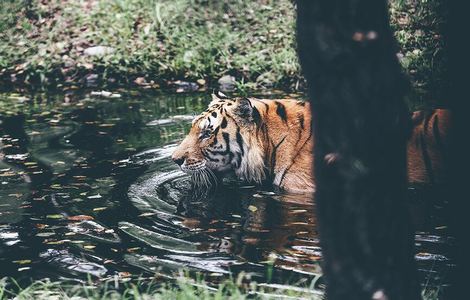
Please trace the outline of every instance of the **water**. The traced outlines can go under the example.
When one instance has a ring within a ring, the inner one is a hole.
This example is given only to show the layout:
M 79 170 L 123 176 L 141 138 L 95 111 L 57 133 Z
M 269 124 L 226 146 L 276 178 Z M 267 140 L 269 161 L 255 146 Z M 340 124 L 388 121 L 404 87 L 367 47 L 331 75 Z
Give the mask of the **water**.
M 88 93 L 72 95 L 71 103 L 64 103 L 64 97 L 32 101 L 21 95 L 0 95 L 0 276 L 13 276 L 17 278 L 44 278 L 84 280 L 89 276 L 101 278 L 144 276 L 158 276 L 171 279 L 183 268 L 190 274 L 202 273 L 213 283 L 242 272 L 250 274 L 252 279 L 263 283 L 308 285 L 314 280 L 316 289 L 322 289 L 320 262 L 321 256 L 314 213 L 315 203 L 306 196 L 275 193 L 270 187 L 255 187 L 228 179 L 211 195 L 192 192 L 189 180 L 170 159 L 171 152 L 188 131 L 192 116 L 205 109 L 210 97 L 205 94 L 146 94 L 124 91 L 121 99 L 92 97 Z M 416 225 L 417 262 L 423 286 L 430 288 L 444 285 L 451 263 L 446 256 L 453 241 L 447 235 L 444 197 L 431 188 L 410 187 L 411 204 Z

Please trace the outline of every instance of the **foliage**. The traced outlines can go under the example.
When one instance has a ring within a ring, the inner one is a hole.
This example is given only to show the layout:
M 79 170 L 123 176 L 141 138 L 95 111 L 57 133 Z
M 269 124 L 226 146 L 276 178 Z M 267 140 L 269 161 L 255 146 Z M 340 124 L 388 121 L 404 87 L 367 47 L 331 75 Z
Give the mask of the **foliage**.
M 428 102 L 435 102 L 442 101 L 446 95 L 448 87 L 448 82 L 446 82 L 447 60 L 444 45 L 444 39 L 442 35 L 444 29 L 447 12 L 444 5 L 444 1 L 440 0 L 395 0 L 390 2 L 389 9 L 390 7 L 391 24 L 400 47 L 400 51 L 398 55 L 403 68 L 410 79 L 412 83 L 416 93 L 417 93 Z M 414 105 L 422 106 L 419 102 Z
M 159 0 L 125 0 L 113 1 L 107 0 L 85 1 L 72 0 L 64 1 L 53 0 L 48 2 L 34 1 L 30 9 L 24 8 L 17 13 L 17 23 L 1 34 L 2 42 L 0 46 L 0 75 L 31 84 L 48 85 L 65 82 L 76 82 L 91 73 L 97 73 L 105 80 L 129 82 L 140 76 L 158 82 L 162 79 L 182 78 L 194 80 L 202 78 L 217 79 L 224 74 L 233 74 L 240 81 L 258 82 L 262 85 L 279 84 L 298 79 L 298 66 L 294 49 L 293 22 L 294 9 L 289 1 L 284 0 L 275 5 L 260 4 L 267 1 L 220 1 L 182 0 L 169 1 Z M 84 50 L 93 46 L 113 47 L 114 52 L 96 56 L 85 56 Z M 8 22 L 2 22 L 4 27 L 8 27 Z M 28 14 L 26 10 L 34 12 Z
M 162 83 L 177 79 L 192 80 L 205 79 L 205 84 L 213 86 L 218 78 L 227 74 L 235 76 L 237 89 L 245 92 L 255 88 L 266 87 L 301 88 L 303 83 L 295 51 L 294 20 L 296 14 L 291 0 L 270 1 L 266 0 L 247 1 L 237 0 L 214 1 L 210 0 L 87 0 L 48 1 L 30 0 L 15 1 L 5 0 L 0 7 L 0 82 L 47 88 L 86 84 L 89 77 L 98 76 L 100 85 L 133 83 L 134 81 Z M 439 97 L 444 84 L 445 62 L 440 32 L 443 24 L 442 0 L 390 0 L 391 21 L 401 48 L 400 54 L 402 65 L 412 81 L 413 86 L 425 92 L 433 98 Z M 90 56 L 85 55 L 85 49 L 94 46 L 111 47 L 113 51 L 105 51 L 102 55 Z
M 138 280 L 124 283 L 112 280 L 98 285 L 90 280 L 86 283 L 76 284 L 53 281 L 47 279 L 36 281 L 24 288 L 12 279 L 6 278 L 0 279 L 0 299 L 14 298 L 19 299 L 130 299 L 211 299 L 217 300 L 222 299 L 290 299 L 306 298 L 311 299 L 323 299 L 322 295 L 317 292 L 313 292 L 307 288 L 275 289 L 259 286 L 254 282 L 247 284 L 242 284 L 243 278 L 230 279 L 216 286 L 212 286 L 200 279 L 194 280 L 186 276 L 180 275 L 174 283 L 164 285 L 156 280 Z

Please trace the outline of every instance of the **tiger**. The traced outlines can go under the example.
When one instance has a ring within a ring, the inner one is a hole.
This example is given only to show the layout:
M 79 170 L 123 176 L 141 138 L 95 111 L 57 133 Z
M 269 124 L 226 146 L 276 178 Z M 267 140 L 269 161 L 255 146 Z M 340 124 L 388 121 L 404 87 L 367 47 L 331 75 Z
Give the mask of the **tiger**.
M 449 137 L 452 129 L 452 114 L 450 110 L 444 109 L 436 109 L 432 110 L 422 110 L 413 112 L 411 116 L 412 130 L 407 145 L 407 170 L 409 183 L 424 183 L 436 184 L 448 182 L 449 171 L 448 168 Z
M 313 133 L 311 120 L 310 103 L 293 99 L 285 99 L 229 98 L 222 94 L 212 94 L 212 99 L 206 111 L 194 118 L 189 133 L 172 153 L 172 159 L 184 173 L 191 174 L 194 180 L 208 182 L 212 178 L 216 180 L 228 173 L 234 173 L 240 180 L 257 184 L 268 182 L 280 190 L 297 193 L 311 193 L 315 191 L 313 148 Z M 442 157 L 438 148 L 447 142 L 445 138 L 450 116 L 449 111 L 442 109 L 429 112 L 418 111 L 412 114 L 410 119 L 413 125 L 407 148 L 408 161 L 407 165 L 409 182 L 424 183 L 439 179 L 437 170 L 442 167 L 441 163 Z M 339 157 L 335 154 L 330 154 L 324 157 L 326 163 L 332 163 Z

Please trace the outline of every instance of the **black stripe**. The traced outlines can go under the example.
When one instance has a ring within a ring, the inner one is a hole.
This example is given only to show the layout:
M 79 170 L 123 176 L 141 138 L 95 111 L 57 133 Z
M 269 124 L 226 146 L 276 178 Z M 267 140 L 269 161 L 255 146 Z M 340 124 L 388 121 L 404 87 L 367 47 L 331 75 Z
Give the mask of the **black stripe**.
M 287 174 L 290 169 L 294 164 L 296 159 L 302 150 L 308 142 L 312 137 L 312 135 L 310 135 L 306 140 L 302 146 L 293 158 L 292 163 L 284 172 L 279 183 L 279 185 L 280 187 L 282 183 L 286 174 Z
M 304 115 L 302 114 L 298 116 L 299 121 L 301 129 L 303 130 L 304 128 Z
M 236 134 L 236 140 L 238 144 L 241 151 L 241 156 L 244 156 L 244 147 L 243 149 L 244 142 L 242 137 L 240 133 L 240 129 L 238 126 Z
M 215 119 L 217 117 L 217 113 L 216 112 L 212 112 L 211 114 Z
M 236 154 L 236 158 L 237 158 L 234 165 L 235 168 L 239 168 L 241 164 L 242 156 L 241 157 L 240 153 L 237 152 Z
M 443 151 L 444 145 L 443 145 L 439 129 L 438 117 L 437 115 L 434 119 L 433 124 L 433 134 L 436 141 L 436 143 L 438 147 L 439 151 Z
M 425 134 L 421 133 L 420 136 L 420 140 L 422 152 L 423 159 L 427 173 L 431 183 L 434 183 L 434 176 L 432 167 L 432 163 L 428 153 L 427 148 L 425 141 Z
M 305 102 L 301 101 L 299 101 L 298 100 L 297 105 L 304 107 L 305 106 Z
M 211 150 L 203 150 L 201 151 L 203 154 L 203 156 L 211 161 L 215 162 L 219 162 L 220 160 L 218 158 L 214 158 L 209 154 L 211 153 L 207 153 Z
M 275 101 L 275 103 L 277 107 L 276 112 L 279 116 L 284 122 L 287 122 L 287 115 L 285 106 L 282 103 Z
M 267 114 L 269 111 L 269 105 L 267 103 L 263 102 L 261 102 L 265 105 L 266 111 Z
M 230 157 L 233 157 L 233 153 L 230 152 L 229 134 L 226 132 L 222 132 L 222 135 L 224 139 L 226 145 L 226 149 L 221 151 L 219 151 L 207 149 L 208 152 L 214 155 L 225 155 L 229 154 Z
M 261 116 L 257 108 L 255 107 L 253 107 L 253 109 L 252 116 L 255 123 L 255 124 L 259 125 L 261 122 Z
M 229 133 L 225 132 L 223 132 L 222 135 L 226 144 L 226 151 L 228 152 L 229 158 L 229 163 L 231 162 L 234 156 L 234 155 L 230 150 L 230 140 Z
M 425 117 L 424 124 L 424 129 L 423 129 L 425 134 L 427 134 L 429 122 L 433 115 L 434 114 L 430 113 Z
M 216 127 L 216 129 L 214 130 L 212 134 L 213 134 L 214 138 L 213 142 L 209 145 L 212 147 L 214 147 L 218 142 L 218 140 L 217 135 L 220 128 L 221 127 Z
M 227 127 L 227 119 L 224 117 L 222 120 L 221 124 L 221 128 L 223 128 L 223 129 Z
M 280 142 L 276 145 L 275 146 L 273 142 L 271 142 L 273 146 L 273 149 L 271 153 L 271 174 L 274 174 L 274 171 L 276 163 L 276 157 L 278 148 L 285 140 L 287 136 L 287 135 L 283 137 Z

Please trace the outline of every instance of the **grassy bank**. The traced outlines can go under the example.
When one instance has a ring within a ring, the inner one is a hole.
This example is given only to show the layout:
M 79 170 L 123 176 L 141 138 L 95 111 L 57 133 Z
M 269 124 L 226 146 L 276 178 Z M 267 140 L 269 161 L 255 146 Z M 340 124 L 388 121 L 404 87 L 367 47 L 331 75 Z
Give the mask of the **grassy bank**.
M 290 287 L 279 285 L 259 285 L 254 282 L 247 284 L 242 284 L 241 279 L 235 280 L 229 280 L 215 287 L 200 280 L 193 280 L 181 275 L 173 284 L 162 284 L 155 281 L 116 283 L 112 281 L 98 285 L 91 282 L 84 284 L 76 284 L 60 282 L 54 282 L 47 279 L 35 282 L 25 287 L 20 286 L 9 278 L 0 279 L 0 300 L 7 299 L 27 300 L 32 299 L 44 300 L 55 299 L 72 299 L 76 300 L 89 299 L 109 300 L 124 299 L 128 300 L 139 299 L 161 299 L 196 300 L 200 299 L 211 300 L 218 300 L 229 299 L 233 300 L 252 299 L 303 299 L 320 300 L 325 298 L 321 292 L 305 287 Z M 439 300 L 439 290 L 432 290 L 423 290 L 422 294 L 423 300 Z
M 285 84 L 295 83 L 299 73 L 294 47 L 293 22 L 294 11 L 291 3 L 286 0 L 280 1 L 275 5 L 269 5 L 269 1 L 220 1 L 186 0 L 159 1 L 147 0 L 125 0 L 113 1 L 107 0 L 85 1 L 71 0 L 65 1 L 32 1 L 22 7 L 12 0 L 7 0 L 8 9 L 2 9 L 3 15 L 16 10 L 16 22 L 10 17 L 2 17 L 4 30 L 1 34 L 0 55 L 0 73 L 4 80 L 11 80 L 44 86 L 60 84 L 78 84 L 92 74 L 96 74 L 103 83 L 117 82 L 125 85 L 136 80 L 143 84 L 178 79 L 194 81 L 204 79 L 209 83 L 225 75 L 234 75 L 239 82 L 256 83 L 260 85 Z M 100 54 L 90 55 L 88 49 L 94 46 L 106 47 Z
M 294 34 L 295 11 L 291 0 L 259 0 L 253 1 L 231 0 L 218 1 L 210 0 L 87 0 L 48 1 L 30 0 L 3 0 L 0 9 L 0 77 L 3 84 L 41 88 L 79 86 L 91 83 L 100 85 L 121 84 L 134 84 L 153 89 L 177 79 L 199 82 L 193 89 L 204 86 L 216 86 L 218 79 L 225 75 L 233 76 L 239 89 L 270 87 L 280 87 L 294 89 L 303 86 L 295 51 Z M 391 0 L 390 5 L 391 20 L 401 47 L 400 58 L 415 87 L 434 94 L 441 89 L 444 64 L 440 31 L 443 19 L 436 12 L 440 11 L 440 0 Z
M 9 278 L 0 279 L 0 300 L 14 298 L 19 300 L 26 299 L 98 299 L 102 300 L 115 299 L 192 299 L 204 299 L 213 300 L 231 299 L 235 300 L 242 299 L 307 299 L 318 300 L 323 299 L 322 293 L 307 288 L 293 287 L 278 285 L 258 285 L 254 282 L 247 284 L 242 284 L 242 278 L 235 280 L 228 280 L 217 286 L 212 286 L 201 280 L 193 280 L 181 275 L 173 284 L 163 284 L 156 281 L 148 281 L 120 283 L 111 281 L 97 285 L 91 282 L 84 284 L 57 282 L 46 280 L 37 281 L 25 287 L 21 287 Z

